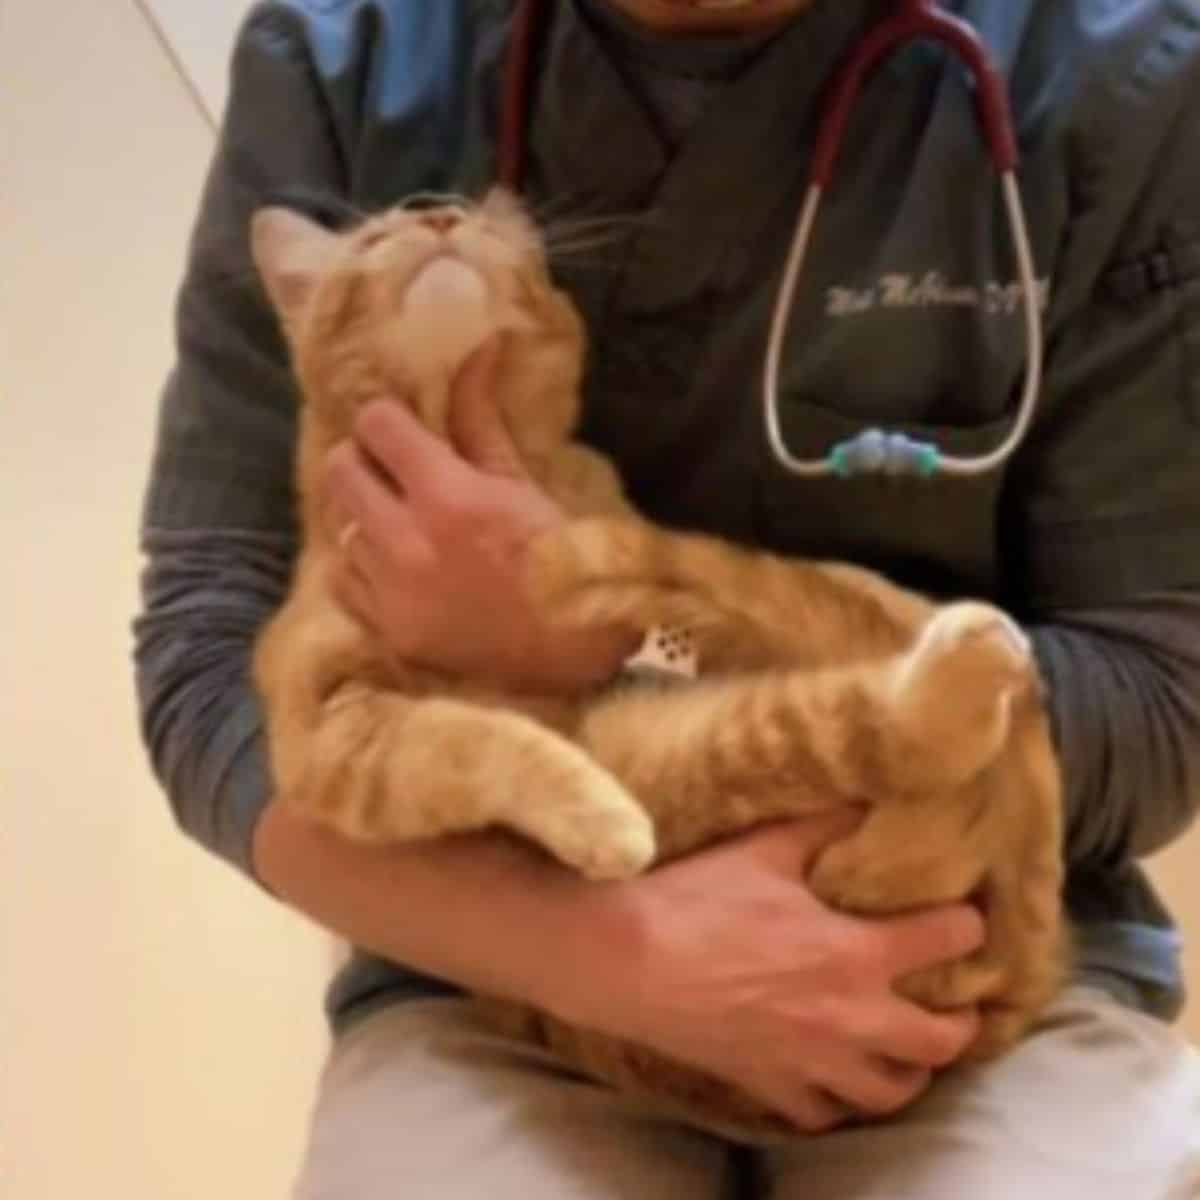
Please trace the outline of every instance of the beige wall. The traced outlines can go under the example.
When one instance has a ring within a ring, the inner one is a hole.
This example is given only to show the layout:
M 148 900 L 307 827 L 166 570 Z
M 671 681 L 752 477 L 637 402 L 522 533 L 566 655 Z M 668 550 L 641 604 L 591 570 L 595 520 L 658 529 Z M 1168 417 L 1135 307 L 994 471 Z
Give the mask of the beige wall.
M 0 1194 L 7 1200 L 243 1200 L 281 1200 L 298 1147 L 323 1039 L 318 1000 L 330 959 L 327 943 L 184 843 L 172 828 L 138 751 L 127 657 L 137 564 L 133 536 L 159 384 L 169 361 L 170 300 L 210 141 L 198 111 L 132 3 L 120 0 L 0 0 L 0 544 L 6 551 L 0 586 L 0 855 Z M 1200 839 L 1193 839 L 1162 863 L 1161 873 L 1200 939 Z
M 195 851 L 176 834 L 143 765 L 137 742 L 128 660 L 137 565 L 133 536 L 158 390 L 168 364 L 171 301 L 211 139 L 195 107 L 130 0 L 1 0 L 0 15 L 0 542 L 0 678 L 0 1177 L 3 1200 L 282 1200 L 296 1156 L 323 1039 L 319 998 L 331 955 L 327 943 Z
M 1189 1010 L 1184 1019 L 1184 1028 L 1200 1047 L 1200 828 L 1197 829 L 1152 862 L 1153 875 L 1187 935 L 1187 972 L 1192 996 Z

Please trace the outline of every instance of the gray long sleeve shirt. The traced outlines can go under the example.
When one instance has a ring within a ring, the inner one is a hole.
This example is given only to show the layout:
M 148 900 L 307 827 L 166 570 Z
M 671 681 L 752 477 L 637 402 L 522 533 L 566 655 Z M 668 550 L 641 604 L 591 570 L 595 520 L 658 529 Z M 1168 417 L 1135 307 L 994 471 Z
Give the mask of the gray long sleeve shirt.
M 1046 675 L 1068 791 L 1069 904 L 1081 928 L 1085 971 L 1158 1012 L 1179 1007 L 1177 939 L 1134 862 L 1182 832 L 1200 800 L 1200 281 L 1200 16 L 1190 4 L 1147 3 L 1121 24 L 1090 23 L 1087 4 L 981 0 L 957 5 L 985 30 L 1013 84 L 1036 250 L 1050 283 L 1048 389 L 1036 430 L 1009 471 L 981 483 L 804 485 L 779 476 L 763 450 L 754 399 L 767 315 L 793 214 L 819 78 L 865 16 L 866 2 L 820 3 L 776 39 L 735 47 L 723 72 L 718 47 L 704 44 L 702 70 L 689 71 L 686 46 L 637 45 L 564 4 L 541 50 L 538 100 L 530 133 L 532 197 L 569 212 L 644 213 L 596 262 L 563 260 L 555 270 L 586 312 L 594 343 L 584 434 L 619 462 L 635 496 L 651 516 L 788 551 L 850 558 L 937 593 L 986 595 L 1008 605 L 1030 628 Z M 246 872 L 254 825 L 270 794 L 258 703 L 248 676 L 253 639 L 286 590 L 296 539 L 290 484 L 295 395 L 276 326 L 249 269 L 244 230 L 253 207 L 294 186 L 369 209 L 420 189 L 474 190 L 487 178 L 507 4 L 460 0 L 295 0 L 258 5 L 240 37 L 228 115 L 206 192 L 179 308 L 179 362 L 167 388 L 145 515 L 145 602 L 136 626 L 138 679 L 147 747 L 182 827 Z M 803 454 L 879 419 L 973 453 L 1003 432 L 1023 367 L 1018 323 L 1009 315 L 889 301 L 906 278 L 1007 280 L 1006 237 L 965 97 L 943 59 L 924 53 L 904 57 L 869 87 L 798 312 L 783 379 L 788 438 Z M 357 957 L 330 996 L 335 1018 L 373 998 L 438 988 L 400 967 Z

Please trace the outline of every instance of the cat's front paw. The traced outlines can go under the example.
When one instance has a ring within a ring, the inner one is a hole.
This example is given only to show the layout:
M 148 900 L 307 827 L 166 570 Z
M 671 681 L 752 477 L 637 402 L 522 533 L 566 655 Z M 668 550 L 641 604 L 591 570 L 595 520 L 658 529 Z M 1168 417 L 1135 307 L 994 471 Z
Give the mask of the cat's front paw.
M 574 803 L 559 804 L 537 817 L 535 837 L 562 862 L 592 881 L 613 881 L 634 878 L 653 864 L 657 850 L 655 832 L 650 818 L 618 784 L 609 785 L 598 780 Z

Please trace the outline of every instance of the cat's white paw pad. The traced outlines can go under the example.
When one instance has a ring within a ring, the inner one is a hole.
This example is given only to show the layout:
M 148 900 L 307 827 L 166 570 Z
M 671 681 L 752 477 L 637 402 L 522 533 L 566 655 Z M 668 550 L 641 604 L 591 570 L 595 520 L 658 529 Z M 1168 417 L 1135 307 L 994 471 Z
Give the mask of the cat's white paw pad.
M 538 838 L 561 861 L 591 880 L 615 880 L 631 878 L 641 873 L 653 863 L 657 850 L 654 828 L 649 816 L 619 787 L 614 786 L 609 794 L 601 795 L 599 789 L 580 803 L 564 806 L 544 815 L 539 822 Z
M 652 864 L 655 854 L 655 843 L 652 835 L 648 836 L 640 832 L 627 831 L 607 839 L 604 844 L 592 846 L 580 859 L 577 868 L 586 878 L 595 881 L 617 881 L 633 878 L 641 874 Z
M 601 819 L 597 820 L 581 819 L 571 837 L 558 839 L 560 852 L 569 857 L 570 865 L 587 878 L 596 881 L 612 881 L 632 878 L 640 874 L 652 864 L 656 851 L 654 833 L 648 821 Z

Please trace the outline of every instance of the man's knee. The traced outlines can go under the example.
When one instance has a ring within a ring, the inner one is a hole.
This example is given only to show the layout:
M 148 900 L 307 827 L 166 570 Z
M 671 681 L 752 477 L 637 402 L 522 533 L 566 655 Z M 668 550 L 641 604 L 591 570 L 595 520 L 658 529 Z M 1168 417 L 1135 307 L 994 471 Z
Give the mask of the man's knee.
M 946 1076 L 927 1097 L 896 1123 L 847 1132 L 771 1156 L 773 1184 L 769 1200 L 791 1200 L 816 1195 L 828 1200 L 1006 1200 L 1016 1197 L 1052 1197 L 1056 1200 L 1196 1200 L 1200 1197 L 1200 1057 L 1172 1028 L 1117 1004 L 1097 990 L 1077 988 L 1068 992 L 1023 1045 L 999 1062 Z

